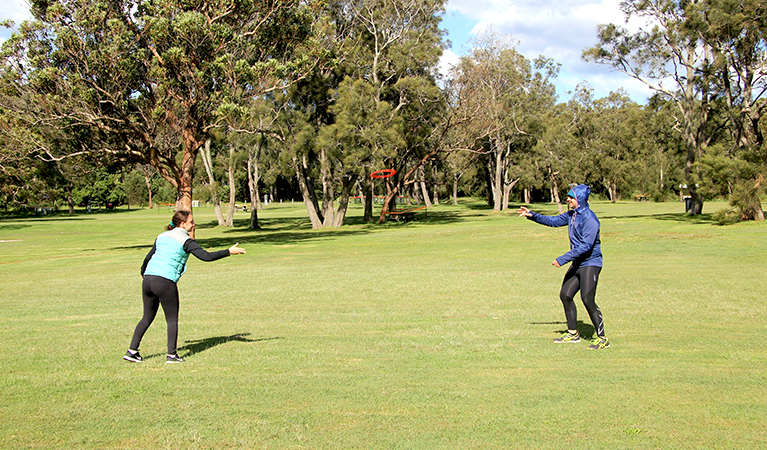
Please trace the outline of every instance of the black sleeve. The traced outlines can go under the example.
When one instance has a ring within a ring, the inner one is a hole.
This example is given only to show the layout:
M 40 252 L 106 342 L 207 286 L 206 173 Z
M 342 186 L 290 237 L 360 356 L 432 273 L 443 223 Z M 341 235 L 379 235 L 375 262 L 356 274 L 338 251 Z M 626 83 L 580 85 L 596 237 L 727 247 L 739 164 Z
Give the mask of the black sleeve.
M 221 250 L 213 252 L 208 252 L 201 247 L 194 239 L 188 239 L 184 244 L 184 250 L 188 253 L 190 253 L 200 260 L 208 262 L 213 261 L 229 256 L 230 254 L 228 249 Z
M 156 240 L 150 251 L 145 258 L 141 267 L 141 276 L 144 276 L 145 271 L 148 263 L 152 257 L 155 252 L 156 248 Z

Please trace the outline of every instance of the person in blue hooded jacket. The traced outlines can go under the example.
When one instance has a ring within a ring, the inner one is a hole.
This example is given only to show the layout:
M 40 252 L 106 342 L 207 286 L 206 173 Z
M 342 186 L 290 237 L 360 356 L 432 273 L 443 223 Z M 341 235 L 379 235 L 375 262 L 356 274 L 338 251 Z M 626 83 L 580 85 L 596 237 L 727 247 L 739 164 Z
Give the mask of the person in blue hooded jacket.
M 603 263 L 600 242 L 600 222 L 587 203 L 591 189 L 586 185 L 581 184 L 574 187 L 567 193 L 568 212 L 555 216 L 548 216 L 535 213 L 524 207 L 520 207 L 518 214 L 540 224 L 552 227 L 568 226 L 570 250 L 553 261 L 552 265 L 558 268 L 570 262 L 571 264 L 565 275 L 560 292 L 560 298 L 564 307 L 568 330 L 559 338 L 553 340 L 557 343 L 576 343 L 581 341 L 577 328 L 577 311 L 574 299 L 575 294 L 580 290 L 582 301 L 587 310 L 597 335 L 588 348 L 596 350 L 611 346 L 605 335 L 602 313 L 595 301 L 596 288 Z
M 166 359 L 166 364 L 184 362 L 177 352 L 179 298 L 177 282 L 186 269 L 186 263 L 190 253 L 202 261 L 214 261 L 232 255 L 245 253 L 244 249 L 238 247 L 237 243 L 228 249 L 208 253 L 193 239 L 196 227 L 192 213 L 183 209 L 175 212 L 165 232 L 157 237 L 152 248 L 145 258 L 141 270 L 142 279 L 143 317 L 136 326 L 129 349 L 123 358 L 131 362 L 143 362 L 143 358 L 139 353 L 139 345 L 146 331 L 153 321 L 160 306 L 162 306 L 167 324 L 168 353 Z

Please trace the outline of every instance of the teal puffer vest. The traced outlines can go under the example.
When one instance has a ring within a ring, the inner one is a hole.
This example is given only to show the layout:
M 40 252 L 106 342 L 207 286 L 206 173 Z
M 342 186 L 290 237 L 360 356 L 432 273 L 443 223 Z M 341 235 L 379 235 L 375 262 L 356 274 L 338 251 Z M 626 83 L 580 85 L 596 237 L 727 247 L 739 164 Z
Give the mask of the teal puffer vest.
M 152 275 L 159 276 L 177 282 L 180 277 L 184 272 L 189 254 L 184 251 L 184 243 L 190 239 L 187 231 L 179 226 L 171 230 L 163 233 L 158 236 L 155 242 L 155 251 L 147 265 L 144 275 Z

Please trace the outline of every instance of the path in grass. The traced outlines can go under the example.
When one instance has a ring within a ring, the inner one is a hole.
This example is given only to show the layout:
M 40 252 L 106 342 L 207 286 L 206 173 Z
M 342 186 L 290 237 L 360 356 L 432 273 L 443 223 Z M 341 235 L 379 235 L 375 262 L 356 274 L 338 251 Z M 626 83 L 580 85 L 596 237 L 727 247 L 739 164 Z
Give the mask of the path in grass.
M 195 210 L 201 245 L 218 249 L 238 241 L 249 253 L 209 264 L 192 259 L 181 283 L 180 347 L 187 364 L 164 366 L 165 324 L 160 314 L 142 342 L 143 364 L 128 364 L 121 359 L 141 311 L 139 264 L 170 215 L 167 211 L 145 210 L 28 218 L 0 217 L 0 266 L 3 276 L 1 317 L 0 448 L 186 448 L 371 449 L 478 448 L 758 448 L 766 446 L 767 389 L 763 286 L 767 225 L 750 223 L 720 228 L 706 217 L 682 217 L 680 204 L 593 203 L 601 222 L 605 263 L 597 296 L 613 347 L 601 353 L 586 350 L 587 343 L 559 347 L 550 341 L 566 328 L 557 293 L 565 269 L 554 269 L 549 262 L 567 249 L 566 229 L 544 228 L 506 212 L 493 214 L 476 201 L 430 209 L 425 220 L 381 226 L 360 224 L 356 207 L 350 211 L 350 224 L 339 230 L 312 231 L 300 205 L 273 205 L 259 214 L 265 230 L 247 231 L 247 215 L 239 213 L 235 229 L 216 228 L 212 209 Z M 581 304 L 581 332 L 593 332 Z M 534 210 L 555 213 L 552 205 L 534 205 Z M 707 211 L 723 207 L 709 202 Z

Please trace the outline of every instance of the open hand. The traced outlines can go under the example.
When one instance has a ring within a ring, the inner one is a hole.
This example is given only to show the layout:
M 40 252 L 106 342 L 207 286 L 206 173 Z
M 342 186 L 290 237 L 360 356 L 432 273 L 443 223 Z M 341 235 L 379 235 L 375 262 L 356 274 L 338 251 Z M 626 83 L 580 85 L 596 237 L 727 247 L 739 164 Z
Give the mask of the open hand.
M 245 249 L 238 247 L 238 243 L 235 243 L 233 246 L 228 249 L 230 254 L 231 255 L 240 254 L 244 254 L 246 253 Z
M 519 208 L 519 209 L 517 212 L 519 217 L 531 217 L 532 215 L 531 211 L 526 207 L 523 206 Z

